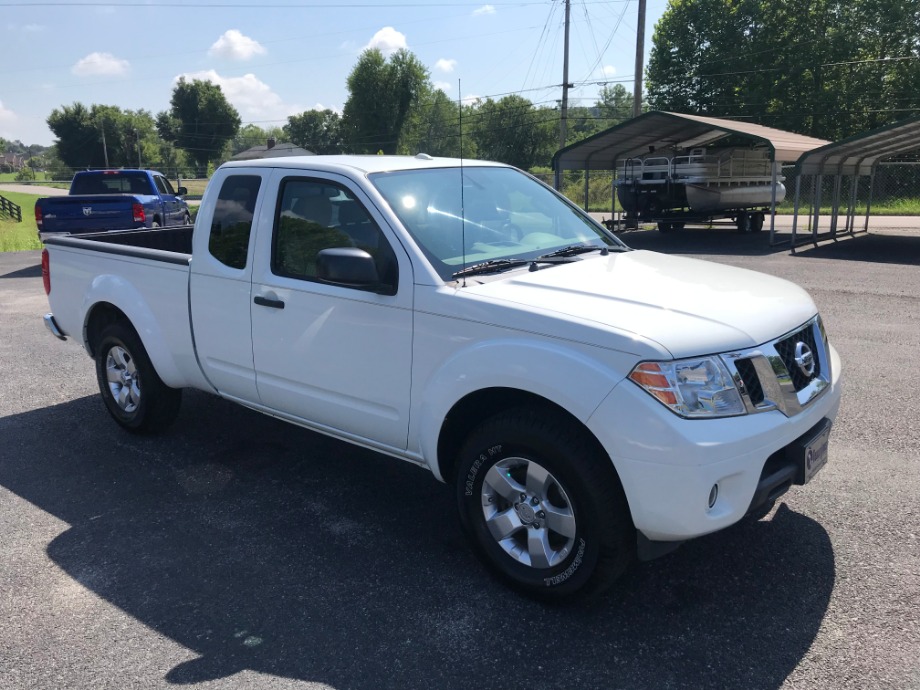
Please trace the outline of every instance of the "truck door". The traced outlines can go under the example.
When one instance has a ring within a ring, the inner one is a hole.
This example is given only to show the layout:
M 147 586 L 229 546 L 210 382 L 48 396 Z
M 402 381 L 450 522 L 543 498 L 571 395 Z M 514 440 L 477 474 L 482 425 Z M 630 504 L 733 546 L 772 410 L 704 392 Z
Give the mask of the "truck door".
M 154 181 L 160 196 L 163 207 L 163 226 L 179 225 L 184 223 L 184 210 L 182 202 L 176 197 L 175 192 L 170 183 L 166 178 L 160 175 L 154 175 Z
M 407 447 L 412 333 L 412 273 L 408 257 L 367 197 L 343 177 L 278 169 L 269 187 L 277 196 L 261 208 L 252 287 L 253 352 L 259 393 L 263 404 L 287 416 L 401 450 Z M 316 256 L 323 249 L 355 246 L 373 255 L 381 281 L 391 286 L 390 295 L 317 279 Z
M 220 186 L 216 202 L 201 209 L 193 237 L 193 257 L 190 279 L 190 310 L 196 349 L 201 367 L 208 379 L 223 395 L 243 401 L 255 403 L 259 401 L 253 365 L 250 305 L 253 221 L 259 208 L 259 192 L 271 171 L 263 170 L 237 169 L 217 182 Z

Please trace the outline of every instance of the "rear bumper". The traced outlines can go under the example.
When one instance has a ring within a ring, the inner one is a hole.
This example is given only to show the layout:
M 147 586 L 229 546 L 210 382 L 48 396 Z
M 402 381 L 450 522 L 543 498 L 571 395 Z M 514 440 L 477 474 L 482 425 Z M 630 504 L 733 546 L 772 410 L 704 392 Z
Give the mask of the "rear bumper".
M 44 315 L 43 320 L 46 327 L 54 336 L 61 340 L 66 340 L 67 336 L 60 328 L 51 312 Z

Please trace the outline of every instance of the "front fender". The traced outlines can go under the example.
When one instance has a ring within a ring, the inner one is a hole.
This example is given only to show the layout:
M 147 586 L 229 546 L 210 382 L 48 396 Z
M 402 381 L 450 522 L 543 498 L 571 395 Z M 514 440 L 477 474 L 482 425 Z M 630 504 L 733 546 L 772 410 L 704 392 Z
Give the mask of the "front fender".
M 636 362 L 636 356 L 573 343 L 547 340 L 538 341 L 525 337 L 504 339 L 477 343 L 454 353 L 423 382 L 414 401 L 415 434 L 424 460 L 436 477 L 443 480 L 438 465 L 438 441 L 444 421 L 452 408 L 461 400 L 472 393 L 491 388 L 515 389 L 541 397 L 563 408 L 582 422 L 586 421 L 614 387 Z
M 88 338 L 88 323 L 94 307 L 103 303 L 111 304 L 125 314 L 138 334 L 157 373 L 166 385 L 173 387 L 182 387 L 188 384 L 187 377 L 183 375 L 170 346 L 171 341 L 164 332 L 159 320 L 151 309 L 148 302 L 135 285 L 116 275 L 106 274 L 95 277 L 83 301 L 81 307 L 84 347 L 92 357 L 93 353 Z M 188 324 L 187 309 L 181 323 Z M 192 350 L 189 333 L 188 349 Z M 173 314 L 173 324 L 177 320 Z M 176 340 L 175 333 L 172 340 Z

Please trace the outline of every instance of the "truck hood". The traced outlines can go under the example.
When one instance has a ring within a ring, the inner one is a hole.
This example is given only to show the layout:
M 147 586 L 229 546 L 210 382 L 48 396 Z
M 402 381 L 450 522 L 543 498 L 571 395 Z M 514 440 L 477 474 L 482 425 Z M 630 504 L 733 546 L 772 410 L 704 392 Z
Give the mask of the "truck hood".
M 788 281 L 756 272 L 715 263 L 645 251 L 630 251 L 602 256 L 596 255 L 568 264 L 549 266 L 533 272 L 517 272 L 507 278 L 468 287 L 470 291 L 487 300 L 517 305 L 532 311 L 565 315 L 565 319 L 557 319 L 560 332 L 551 335 L 565 337 L 566 321 L 592 322 L 608 334 L 599 344 L 621 349 L 625 345 L 616 341 L 616 333 L 653 340 L 677 358 L 717 353 L 756 346 L 789 332 L 815 315 L 817 310 L 811 298 L 803 289 Z

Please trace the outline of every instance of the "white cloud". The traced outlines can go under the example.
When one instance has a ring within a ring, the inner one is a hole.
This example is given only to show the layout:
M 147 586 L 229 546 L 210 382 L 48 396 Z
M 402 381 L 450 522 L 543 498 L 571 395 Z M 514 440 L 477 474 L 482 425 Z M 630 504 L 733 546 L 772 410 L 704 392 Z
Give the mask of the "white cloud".
M 208 52 L 209 56 L 241 61 L 246 61 L 257 55 L 266 54 L 266 50 L 259 42 L 242 34 L 239 30 L 231 29 L 223 34 L 210 48 Z
M 457 59 L 448 59 L 440 58 L 435 64 L 435 69 L 447 73 L 453 72 L 457 64 Z
M 611 65 L 605 65 L 603 68 L 603 72 L 605 76 L 612 76 L 616 74 L 616 68 Z
M 496 10 L 494 6 L 488 4 L 478 8 L 473 11 L 473 16 L 478 16 L 495 14 Z
M 432 83 L 435 88 L 445 92 L 445 93 L 450 91 L 452 87 L 451 83 L 443 81 L 436 81 Z
M 72 67 L 71 71 L 74 75 L 81 76 L 120 76 L 126 74 L 130 68 L 130 63 L 126 60 L 117 58 L 109 53 L 94 52 L 81 59 Z
M 364 46 L 364 50 L 376 48 L 380 50 L 384 55 L 388 55 L 400 49 L 404 49 L 408 47 L 405 35 L 398 31 L 393 27 L 387 26 L 376 32 L 367 45 Z
M 477 105 L 482 99 L 482 97 L 478 95 L 468 95 L 461 98 L 462 105 Z
M 227 99 L 240 113 L 243 121 L 282 121 L 291 115 L 303 112 L 306 108 L 298 104 L 288 104 L 267 84 L 259 79 L 253 74 L 246 74 L 240 77 L 223 77 L 214 70 L 208 70 L 180 75 L 189 81 L 196 80 L 209 81 L 220 86 Z
M 17 115 L 11 110 L 5 107 L 0 100 L 0 136 L 7 138 L 12 138 L 9 128 L 13 127 L 18 121 Z

